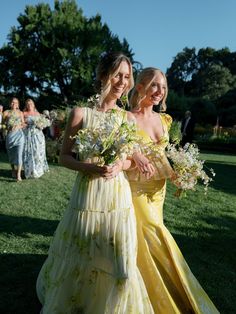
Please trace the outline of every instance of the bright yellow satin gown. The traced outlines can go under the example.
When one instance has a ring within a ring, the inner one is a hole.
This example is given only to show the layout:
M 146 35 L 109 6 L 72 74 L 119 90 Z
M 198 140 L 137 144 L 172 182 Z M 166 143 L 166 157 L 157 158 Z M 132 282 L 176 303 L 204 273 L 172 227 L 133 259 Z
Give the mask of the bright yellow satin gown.
M 155 314 L 174 314 L 178 313 L 185 314 L 189 313 L 204 314 L 211 314 L 219 313 L 215 306 L 192 273 L 185 260 L 175 241 L 166 227 L 163 222 L 163 206 L 166 190 L 166 180 L 171 174 L 171 168 L 164 156 L 162 161 L 157 161 L 156 166 L 159 167 L 158 172 L 154 178 L 147 180 L 137 173 L 137 169 L 126 172 L 131 186 L 133 202 L 135 209 L 137 224 L 138 248 L 138 267 L 144 280 Z M 164 136 L 168 141 L 168 132 L 172 119 L 168 114 L 160 114 L 163 127 Z M 151 140 L 148 134 L 142 130 L 138 130 L 139 134 L 147 141 Z M 165 140 L 156 145 L 162 145 L 164 151 L 166 144 Z

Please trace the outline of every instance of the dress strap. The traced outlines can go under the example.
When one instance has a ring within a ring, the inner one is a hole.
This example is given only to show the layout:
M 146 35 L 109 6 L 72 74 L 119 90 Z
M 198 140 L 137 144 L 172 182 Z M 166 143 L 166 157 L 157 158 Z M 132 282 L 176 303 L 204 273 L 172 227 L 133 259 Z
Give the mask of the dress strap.
M 87 128 L 90 125 L 91 121 L 92 113 L 92 109 L 88 107 L 84 107 L 82 108 L 83 110 L 83 128 Z
M 162 123 L 163 127 L 164 125 L 165 134 L 167 135 L 170 129 L 172 122 L 172 118 L 169 114 L 161 113 L 160 112 L 160 116 Z

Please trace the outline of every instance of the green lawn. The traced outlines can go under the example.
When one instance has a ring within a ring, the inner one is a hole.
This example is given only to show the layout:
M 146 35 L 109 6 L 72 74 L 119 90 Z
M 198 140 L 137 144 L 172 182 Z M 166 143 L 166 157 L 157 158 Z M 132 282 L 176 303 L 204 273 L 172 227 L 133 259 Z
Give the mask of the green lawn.
M 50 172 L 46 174 L 40 179 L 28 180 L 18 183 L 10 178 L 10 168 L 5 154 L 1 153 L 0 158 L 0 251 L 1 262 L 0 291 L 0 313 L 13 314 L 39 314 L 40 308 L 35 292 L 35 284 L 38 273 L 46 256 L 50 240 L 68 202 L 76 173 L 55 164 L 50 164 Z M 189 194 L 187 198 L 179 200 L 173 196 L 174 188 L 169 184 L 165 206 L 165 221 L 167 226 L 176 240 L 190 267 L 219 310 L 221 314 L 235 314 L 236 302 L 236 274 L 235 270 L 236 260 L 235 242 L 236 238 L 236 156 L 230 155 L 204 153 L 202 157 L 207 160 L 207 166 L 215 169 L 216 175 L 215 180 L 211 185 L 207 196 L 204 195 L 202 186 L 198 187 L 197 192 Z

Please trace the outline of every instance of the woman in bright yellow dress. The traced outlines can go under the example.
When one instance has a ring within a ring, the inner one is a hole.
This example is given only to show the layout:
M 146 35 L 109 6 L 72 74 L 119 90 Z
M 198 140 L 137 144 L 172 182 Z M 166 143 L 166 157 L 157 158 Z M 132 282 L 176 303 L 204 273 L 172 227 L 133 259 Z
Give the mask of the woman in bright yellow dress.
M 162 113 L 157 113 L 153 111 L 153 105 L 161 103 L 162 110 L 165 110 L 165 102 L 167 95 L 167 82 L 164 73 L 155 68 L 146 68 L 138 75 L 136 85 L 131 96 L 130 102 L 132 107 L 132 112 L 136 119 L 138 127 L 138 133 L 146 143 L 156 143 L 159 151 L 163 153 L 161 158 L 155 157 L 155 152 L 148 160 L 144 155 L 145 153 L 140 146 L 141 152 L 135 154 L 134 158 L 139 171 L 135 169 L 127 171 L 131 188 L 137 223 L 138 247 L 138 266 L 145 283 L 155 314 L 174 314 L 178 313 L 185 314 L 191 313 L 202 314 L 212 314 L 219 313 L 210 299 L 190 270 L 175 241 L 168 230 L 163 223 L 163 204 L 165 199 L 166 189 L 166 179 L 173 175 L 173 171 L 164 153 L 169 138 L 168 131 L 171 125 L 172 119 L 168 114 Z
M 125 116 L 128 120 L 130 114 L 116 106 L 116 101 L 123 94 L 127 95 L 133 84 L 132 71 L 132 66 L 128 58 L 120 53 L 109 53 L 102 58 L 97 71 L 98 78 L 102 83 L 101 103 L 99 108 L 79 107 L 73 109 L 66 128 L 61 152 L 60 161 L 65 167 L 78 171 L 77 176 L 68 206 L 57 228 L 50 246 L 48 257 L 42 267 L 37 280 L 37 294 L 42 306 L 41 314 L 154 314 L 142 277 L 136 264 L 137 248 L 136 225 L 131 193 L 127 178 L 122 170 L 130 166 L 130 160 L 118 161 L 112 166 L 98 166 L 92 155 L 87 158 L 81 153 L 78 160 L 74 158 L 72 153 L 73 139 L 79 129 L 99 127 L 106 119 L 110 119 L 110 112 L 114 114 L 113 121 L 120 126 Z

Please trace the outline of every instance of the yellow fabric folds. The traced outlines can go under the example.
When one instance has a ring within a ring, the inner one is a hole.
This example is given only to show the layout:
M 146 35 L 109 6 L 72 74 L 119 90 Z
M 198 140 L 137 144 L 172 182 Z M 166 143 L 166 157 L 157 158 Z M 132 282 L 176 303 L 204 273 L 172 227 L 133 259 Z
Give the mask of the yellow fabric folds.
M 131 172 L 127 172 L 130 182 L 137 223 L 138 251 L 138 267 L 144 280 L 155 314 L 186 314 L 190 313 L 201 314 L 214 314 L 219 313 L 212 302 L 190 270 L 186 262 L 175 241 L 168 230 L 163 223 L 163 207 L 166 191 L 166 179 L 158 180 L 155 177 L 149 180 L 145 180 L 137 177 Z M 171 120 L 168 115 L 162 114 L 161 117 L 166 138 L 168 139 L 168 131 Z M 145 132 L 140 131 L 140 135 L 144 136 L 144 140 L 151 141 Z M 168 168 L 165 158 L 163 159 L 162 166 Z M 165 145 L 163 140 L 159 145 Z M 137 172 L 136 168 L 133 172 Z

